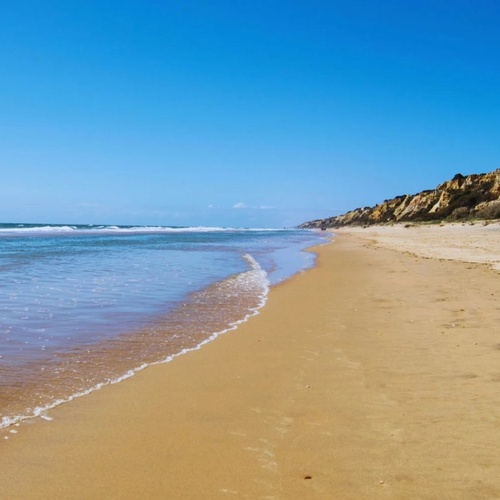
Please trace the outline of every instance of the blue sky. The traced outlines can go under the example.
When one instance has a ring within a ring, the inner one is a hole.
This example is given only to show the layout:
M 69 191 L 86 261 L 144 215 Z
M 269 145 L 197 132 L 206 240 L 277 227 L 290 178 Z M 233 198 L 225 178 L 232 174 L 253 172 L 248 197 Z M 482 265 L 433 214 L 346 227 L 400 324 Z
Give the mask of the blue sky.
M 376 203 L 394 196 L 430 188 L 454 175 L 484 172 L 500 168 L 500 3 L 496 0 L 346 0 L 342 1 L 254 0 L 177 0 L 11 0 L 0 4 L 0 222 L 27 222 L 250 226 L 283 227 Z

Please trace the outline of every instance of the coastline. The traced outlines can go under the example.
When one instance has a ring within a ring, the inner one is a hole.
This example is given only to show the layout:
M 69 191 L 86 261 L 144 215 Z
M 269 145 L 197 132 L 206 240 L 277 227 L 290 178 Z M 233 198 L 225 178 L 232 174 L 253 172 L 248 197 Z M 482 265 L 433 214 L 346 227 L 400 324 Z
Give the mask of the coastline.
M 5 285 L 0 300 L 1 319 L 0 332 L 0 429 L 42 414 L 48 410 L 128 377 L 150 365 L 164 362 L 197 348 L 244 321 L 263 305 L 270 285 L 313 264 L 313 255 L 304 253 L 303 249 L 324 240 L 325 235 L 297 230 L 225 230 L 201 228 L 179 231 L 172 228 L 108 228 L 36 226 L 8 230 L 0 223 L 0 243 Z
M 500 498 L 500 466 L 497 459 L 499 443 L 497 407 L 500 403 L 497 328 L 500 319 L 497 272 L 482 264 L 416 256 L 407 249 L 394 250 L 373 242 L 374 234 L 341 229 L 332 243 L 317 248 L 317 266 L 271 289 L 266 307 L 236 330 L 170 364 L 153 366 L 120 384 L 108 387 L 48 412 L 53 421 L 40 421 L 1 433 L 10 439 L 1 442 L 2 494 L 7 498 L 298 498 Z M 413 229 L 398 229 L 404 239 Z M 465 227 L 460 238 L 471 236 Z M 436 236 L 438 247 L 444 231 Z

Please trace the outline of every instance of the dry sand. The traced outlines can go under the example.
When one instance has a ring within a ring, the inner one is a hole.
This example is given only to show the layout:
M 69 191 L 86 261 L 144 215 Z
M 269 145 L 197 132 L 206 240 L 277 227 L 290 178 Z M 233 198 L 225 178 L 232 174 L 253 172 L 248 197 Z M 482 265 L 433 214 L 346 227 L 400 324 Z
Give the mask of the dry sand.
M 376 226 L 365 228 L 348 228 L 348 232 L 373 241 L 379 246 L 396 250 L 409 252 L 420 256 L 489 264 L 495 269 L 500 270 L 500 223 L 496 222 L 487 224 L 476 222 L 475 224 L 465 223 L 460 223 L 441 225 L 421 225 L 413 224 L 403 225 L 399 224 L 386 226 Z M 342 233 L 342 229 L 337 232 Z
M 318 266 L 273 289 L 263 312 L 235 330 L 201 349 L 165 365 L 151 367 L 131 379 L 50 411 L 51 421 L 39 421 L 2 432 L 0 436 L 1 499 L 205 499 L 234 498 L 263 499 L 500 499 L 500 312 L 498 272 L 485 265 L 419 257 L 404 251 L 391 250 L 374 243 L 374 234 L 344 231 L 334 242 L 319 249 Z M 398 228 L 409 246 L 415 241 L 413 229 Z M 446 227 L 433 240 L 439 248 Z M 499 233 L 495 233 L 496 253 L 500 247 Z M 473 233 L 463 229 L 462 240 Z

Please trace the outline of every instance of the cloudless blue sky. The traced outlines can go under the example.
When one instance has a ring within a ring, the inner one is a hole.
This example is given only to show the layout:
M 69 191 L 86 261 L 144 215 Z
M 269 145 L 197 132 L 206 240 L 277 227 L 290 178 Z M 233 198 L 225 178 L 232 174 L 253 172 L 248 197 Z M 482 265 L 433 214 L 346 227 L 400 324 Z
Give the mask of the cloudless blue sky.
M 431 188 L 459 172 L 466 174 L 490 171 L 500 167 L 500 5 L 497 0 L 248 0 L 8 0 L 0 3 L 0 222 L 256 226 L 281 227 L 332 215 L 399 195 Z

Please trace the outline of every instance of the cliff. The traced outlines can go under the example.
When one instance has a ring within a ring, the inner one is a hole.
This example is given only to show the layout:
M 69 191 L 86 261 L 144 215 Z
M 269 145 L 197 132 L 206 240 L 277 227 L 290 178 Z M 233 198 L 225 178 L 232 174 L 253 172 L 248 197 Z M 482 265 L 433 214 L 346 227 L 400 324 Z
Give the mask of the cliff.
M 456 220 L 476 218 L 481 219 L 500 219 L 500 168 L 489 173 L 464 176 L 458 173 L 452 179 L 442 183 L 432 190 L 428 190 L 412 195 L 401 195 L 372 207 L 358 208 L 344 214 L 325 219 L 320 219 L 300 224 L 301 228 L 325 228 L 353 225 L 366 225 L 402 222 L 427 222 L 439 220 Z

